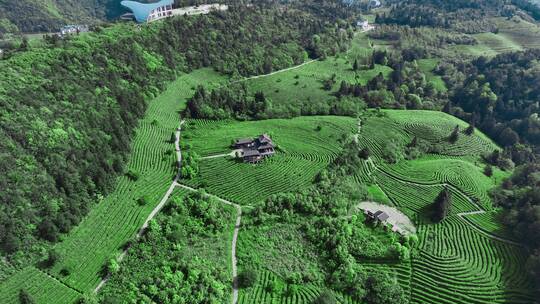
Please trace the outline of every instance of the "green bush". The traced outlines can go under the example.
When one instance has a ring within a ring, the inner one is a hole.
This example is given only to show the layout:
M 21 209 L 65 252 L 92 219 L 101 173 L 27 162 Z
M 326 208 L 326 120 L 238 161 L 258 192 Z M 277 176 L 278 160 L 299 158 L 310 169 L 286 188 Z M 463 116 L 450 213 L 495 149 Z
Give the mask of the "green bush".
M 239 274 L 237 279 L 238 281 L 238 286 L 242 288 L 247 288 L 251 287 L 255 285 L 257 281 L 257 273 L 253 270 L 245 270 Z

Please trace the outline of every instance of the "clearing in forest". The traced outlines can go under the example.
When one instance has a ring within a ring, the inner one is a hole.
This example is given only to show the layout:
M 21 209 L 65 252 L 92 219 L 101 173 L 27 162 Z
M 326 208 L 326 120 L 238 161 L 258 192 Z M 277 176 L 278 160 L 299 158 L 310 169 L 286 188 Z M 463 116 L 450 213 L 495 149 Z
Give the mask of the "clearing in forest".
M 416 229 L 414 225 L 410 219 L 404 214 L 394 207 L 382 204 L 375 202 L 369 202 L 368 201 L 359 203 L 355 211 L 362 210 L 366 210 L 374 213 L 380 210 L 386 213 L 390 217 L 385 221 L 388 223 L 399 232 L 404 235 L 414 234 L 416 233 Z

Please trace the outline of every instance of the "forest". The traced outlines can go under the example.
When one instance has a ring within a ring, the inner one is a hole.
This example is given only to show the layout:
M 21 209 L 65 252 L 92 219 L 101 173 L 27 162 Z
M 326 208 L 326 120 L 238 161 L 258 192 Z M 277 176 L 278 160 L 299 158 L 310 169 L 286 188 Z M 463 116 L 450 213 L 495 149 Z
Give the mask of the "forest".
M 48 39 L 47 47 L 33 49 L 27 46 L 12 51 L 0 62 L 2 87 L 0 91 L 3 111 L 0 115 L 2 169 L 5 173 L 0 179 L 1 197 L 4 207 L 0 212 L 1 249 L 18 261 L 26 255 L 39 254 L 42 241 L 55 242 L 79 222 L 95 202 L 99 202 L 114 186 L 115 177 L 124 173 L 124 165 L 128 157 L 133 130 L 150 100 L 163 89 L 164 85 L 178 74 L 202 67 L 210 67 L 232 77 L 248 76 L 286 67 L 303 61 L 306 57 L 335 52 L 341 42 L 333 19 L 329 19 L 301 10 L 278 11 L 273 7 L 239 7 L 207 16 L 170 19 L 154 27 L 144 27 L 141 32 L 135 31 L 133 26 L 97 27 L 90 34 L 66 40 Z M 20 249 L 34 247 L 23 254 Z

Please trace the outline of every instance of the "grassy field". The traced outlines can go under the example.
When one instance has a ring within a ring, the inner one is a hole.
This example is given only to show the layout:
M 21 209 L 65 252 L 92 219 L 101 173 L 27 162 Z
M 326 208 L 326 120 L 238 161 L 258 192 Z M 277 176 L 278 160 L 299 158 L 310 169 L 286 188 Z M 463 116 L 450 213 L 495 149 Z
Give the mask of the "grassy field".
M 364 33 L 359 33 L 355 38 L 350 49 L 347 53 L 314 62 L 292 70 L 266 77 L 251 80 L 246 83 L 252 92 L 263 91 L 266 97 L 281 105 L 285 104 L 303 102 L 311 102 L 316 103 L 337 98 L 332 94 L 338 90 L 342 80 L 352 83 L 360 83 L 364 85 L 381 72 L 386 78 L 392 70 L 389 66 L 376 65 L 374 69 L 366 69 L 355 71 L 351 68 L 356 58 L 362 64 L 362 60 L 372 53 L 372 49 L 369 45 L 369 40 Z M 327 91 L 323 89 L 323 81 L 330 78 L 335 74 L 337 79 L 331 91 Z
M 180 77 L 169 86 L 168 90 L 150 103 L 145 117 L 141 120 L 132 144 L 131 158 L 127 166 L 128 169 L 138 173 L 139 178 L 134 180 L 124 176 L 119 177 L 115 190 L 97 204 L 79 225 L 70 232 L 54 249 L 60 254 L 60 261 L 48 272 L 63 283 L 80 292 L 88 292 L 94 289 L 102 277 L 102 268 L 105 262 L 120 253 L 122 248 L 136 233 L 152 210 L 159 202 L 169 186 L 175 174 L 176 155 L 173 153 L 174 145 L 170 143 L 171 134 L 178 127 L 180 120 L 178 112 L 185 106 L 185 100 L 192 95 L 192 88 L 199 84 L 207 85 L 226 80 L 212 71 L 204 69 Z M 38 271 L 23 271 L 15 276 L 19 279 L 38 286 L 49 286 L 51 278 Z M 149 203 L 143 206 L 138 205 L 137 200 L 145 195 Z M 71 297 L 58 297 L 57 303 L 70 303 Z M 41 297 L 39 289 L 29 289 L 30 293 L 37 298 Z M 12 294 L 5 294 L 12 300 Z M 9 301 L 3 303 L 16 303 Z
M 477 39 L 478 44 L 474 45 L 457 45 L 451 48 L 457 51 L 472 56 L 486 56 L 490 57 L 505 52 L 518 51 L 529 48 L 540 48 L 540 26 L 536 24 L 526 21 L 518 17 L 514 17 L 509 20 L 507 18 L 499 17 L 497 18 L 492 18 L 492 20 L 497 26 L 499 30 L 498 34 L 490 33 L 482 33 L 471 35 Z
M 197 188 L 202 187 L 211 193 L 240 204 L 245 205 L 253 204 L 275 193 L 292 191 L 309 186 L 317 173 L 328 165 L 340 151 L 339 141 L 343 136 L 352 132 L 356 125 L 356 119 L 345 117 L 301 117 L 288 120 L 281 119 L 247 122 L 215 122 L 199 120 L 191 120 L 186 127 L 184 142 L 192 145 L 192 150 L 203 157 L 231 152 L 230 144 L 236 138 L 255 137 L 263 133 L 268 133 L 278 147 L 278 154 L 256 166 L 240 162 L 231 157 L 222 157 L 200 160 L 200 175 L 192 180 L 183 180 L 182 182 Z
M 426 76 L 426 81 L 431 82 L 436 90 L 442 92 L 447 92 L 447 88 L 441 76 L 435 75 L 433 71 L 439 63 L 439 59 L 421 59 L 416 61 L 420 69 Z

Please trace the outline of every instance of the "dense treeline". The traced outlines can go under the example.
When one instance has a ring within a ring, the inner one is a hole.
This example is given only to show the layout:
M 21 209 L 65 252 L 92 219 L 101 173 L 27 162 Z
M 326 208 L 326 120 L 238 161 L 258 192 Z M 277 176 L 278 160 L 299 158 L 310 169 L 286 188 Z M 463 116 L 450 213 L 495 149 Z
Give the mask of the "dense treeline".
M 0 2 L 0 20 L 4 19 L 17 27 L 17 29 L 23 32 L 45 32 L 58 31 L 60 27 L 66 24 L 96 23 L 101 20 L 118 16 L 121 12 L 120 1 L 110 0 L 46 0 L 6 0 Z M 0 33 L 2 32 L 0 26 Z
M 533 145 L 540 145 L 540 121 L 538 117 L 540 110 L 538 102 L 540 98 L 540 65 L 538 61 L 540 57 L 540 50 L 532 50 L 528 51 L 503 54 L 489 60 L 484 57 L 480 57 L 469 66 L 464 65 L 459 69 L 445 65 L 440 66 L 440 70 L 447 75 L 447 82 L 454 86 L 452 97 L 452 106 L 450 110 L 453 114 L 473 123 L 504 146 L 511 147 L 520 143 L 527 143 Z M 518 163 L 522 163 L 530 159 L 530 155 L 522 159 L 515 155 L 515 159 Z M 457 79 L 467 75 L 462 82 Z
M 507 180 L 497 189 L 492 192 L 492 196 L 497 204 L 506 209 L 503 220 L 512 230 L 515 236 L 530 248 L 531 254 L 527 262 L 527 269 L 531 275 L 536 280 L 537 286 L 537 294 L 540 294 L 540 165 L 537 163 L 529 163 L 517 168 L 512 177 Z
M 499 0 L 448 1 L 433 0 L 411 1 L 393 1 L 389 11 L 378 15 L 376 21 L 380 23 L 404 25 L 408 25 L 413 27 L 426 26 L 440 28 L 450 29 L 470 34 L 491 31 L 495 32 L 497 28 L 496 24 L 489 20 L 488 17 L 499 16 L 511 17 L 515 15 L 522 15 L 519 8 L 522 8 L 534 15 L 536 13 L 528 6 L 524 5 L 523 1 L 513 1 L 510 5 L 507 1 Z
M 420 27 L 411 27 L 407 25 L 403 26 L 394 24 L 386 24 L 378 26 L 367 35 L 371 38 L 390 41 L 396 45 L 396 47 L 407 54 L 412 54 L 417 58 L 423 58 L 427 55 L 444 58 L 449 56 L 448 47 L 454 45 L 475 45 L 479 42 L 473 37 L 464 33 L 450 31 L 443 29 L 424 26 Z
M 251 93 L 243 82 L 226 86 L 209 91 L 203 87 L 198 87 L 193 97 L 188 100 L 187 107 L 184 113 L 185 116 L 194 118 L 218 120 L 223 119 L 252 120 L 276 118 L 289 118 L 304 115 L 331 115 L 356 116 L 361 109 L 365 108 L 365 104 L 360 100 L 355 100 L 344 98 L 338 100 L 334 98 L 318 102 L 307 101 L 295 103 L 274 102 L 262 92 Z
M 49 39 L 49 47 L 13 53 L 8 60 L 0 61 L 1 79 L 0 98 L 3 110 L 0 114 L 0 142 L 1 168 L 4 173 L 0 179 L 0 199 L 4 207 L 0 211 L 0 243 L 3 253 L 14 253 L 24 248 L 31 248 L 37 238 L 56 241 L 80 221 L 91 205 L 110 190 L 115 176 L 123 173 L 134 128 L 146 109 L 146 103 L 177 73 L 210 66 L 223 73 L 246 76 L 282 68 L 303 60 L 307 53 L 314 57 L 336 48 L 336 27 L 323 18 L 298 10 L 283 11 L 271 6 L 267 8 L 237 6 L 229 10 L 204 16 L 179 17 L 142 27 L 139 32 L 131 25 L 97 28 L 96 32 L 69 40 Z

